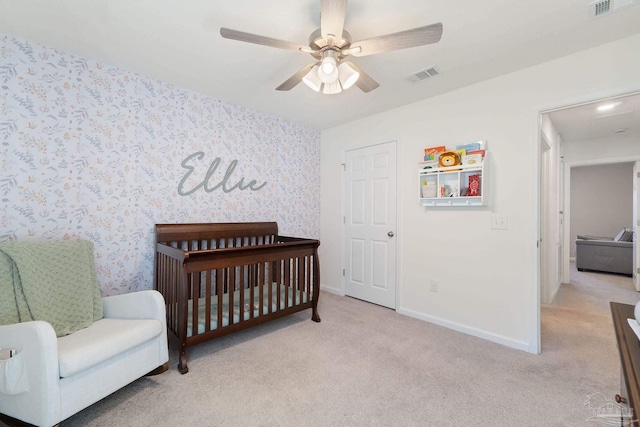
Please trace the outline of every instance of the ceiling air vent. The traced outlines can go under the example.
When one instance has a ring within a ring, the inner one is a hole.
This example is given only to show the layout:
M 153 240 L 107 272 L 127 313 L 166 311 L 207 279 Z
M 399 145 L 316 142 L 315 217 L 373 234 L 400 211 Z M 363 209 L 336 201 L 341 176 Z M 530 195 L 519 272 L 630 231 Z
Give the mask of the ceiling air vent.
M 597 17 L 610 12 L 612 9 L 612 0 L 603 0 L 595 2 L 594 2 L 589 5 L 593 8 L 592 13 L 594 17 Z
M 431 78 L 439 75 L 440 73 L 438 69 L 434 66 L 412 74 L 407 76 L 407 80 L 413 83 Z
M 592 18 L 598 17 L 617 11 L 617 10 L 625 7 L 639 4 L 640 0 L 600 0 L 589 3 L 590 10 L 590 14 Z

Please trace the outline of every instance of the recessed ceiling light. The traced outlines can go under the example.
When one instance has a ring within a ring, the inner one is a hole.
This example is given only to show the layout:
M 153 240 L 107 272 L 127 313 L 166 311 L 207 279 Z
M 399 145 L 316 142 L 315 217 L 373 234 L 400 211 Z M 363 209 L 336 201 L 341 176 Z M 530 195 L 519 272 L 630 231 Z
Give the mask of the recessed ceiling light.
M 597 110 L 602 112 L 603 111 L 607 111 L 611 110 L 620 104 L 619 102 L 615 103 L 609 103 L 601 105 L 597 107 Z

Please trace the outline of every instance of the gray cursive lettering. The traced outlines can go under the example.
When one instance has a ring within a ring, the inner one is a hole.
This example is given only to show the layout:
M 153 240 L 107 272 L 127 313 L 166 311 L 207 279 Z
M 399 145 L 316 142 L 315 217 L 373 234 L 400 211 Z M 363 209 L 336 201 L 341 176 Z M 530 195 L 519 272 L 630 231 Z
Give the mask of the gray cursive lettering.
M 267 183 L 266 181 L 257 186 L 257 180 L 252 180 L 245 184 L 245 177 L 241 178 L 236 184 L 231 185 L 230 180 L 238 163 L 237 159 L 232 160 L 229 164 L 221 181 L 212 186 L 212 180 L 222 160 L 218 156 L 212 161 L 205 176 L 204 180 L 190 190 L 185 190 L 184 185 L 193 172 L 195 168 L 188 164 L 194 157 L 201 161 L 206 154 L 200 151 L 187 156 L 181 163 L 181 167 L 188 169 L 178 185 L 178 194 L 182 196 L 187 196 L 192 194 L 200 188 L 204 188 L 205 192 L 211 192 L 221 188 L 223 192 L 228 193 L 236 189 L 243 190 L 249 189 L 253 191 L 257 191 L 263 188 Z

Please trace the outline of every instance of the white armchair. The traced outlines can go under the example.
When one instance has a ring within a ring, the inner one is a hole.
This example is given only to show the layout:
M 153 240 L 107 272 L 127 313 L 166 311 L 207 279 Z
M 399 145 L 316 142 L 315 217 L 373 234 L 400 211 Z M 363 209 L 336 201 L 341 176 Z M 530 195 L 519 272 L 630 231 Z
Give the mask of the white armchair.
M 51 427 L 146 374 L 163 372 L 167 370 L 168 360 L 165 307 L 164 299 L 158 291 L 149 290 L 102 298 L 105 317 L 94 322 L 88 327 L 68 335 L 57 338 L 52 325 L 43 321 L 34 321 L 0 326 L 0 348 L 15 348 L 18 355 L 0 362 L 0 413 L 37 426 Z

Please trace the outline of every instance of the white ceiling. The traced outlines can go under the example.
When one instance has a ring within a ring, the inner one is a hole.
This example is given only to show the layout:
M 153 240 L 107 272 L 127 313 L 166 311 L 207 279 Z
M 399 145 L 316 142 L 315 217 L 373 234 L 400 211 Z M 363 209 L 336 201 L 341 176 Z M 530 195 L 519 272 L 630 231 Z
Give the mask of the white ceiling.
M 382 86 L 367 94 L 354 87 L 338 95 L 321 95 L 300 84 L 288 92 L 279 92 L 274 89 L 312 59 L 311 55 L 224 39 L 219 34 L 220 26 L 284 40 L 305 44 L 311 32 L 319 27 L 320 0 L 28 0 L 0 0 L 0 31 L 130 70 L 223 100 L 321 129 L 410 103 L 467 85 L 638 33 L 640 29 L 640 8 L 635 5 L 623 8 L 598 18 L 590 18 L 588 0 L 351 0 L 348 5 L 345 27 L 355 41 L 439 22 L 445 27 L 442 38 L 438 44 L 352 59 Z M 405 76 L 434 65 L 441 71 L 440 76 L 416 83 L 407 82 Z
M 631 136 L 640 138 L 640 94 L 634 94 L 610 99 L 601 100 L 591 103 L 551 112 L 548 115 L 564 142 L 574 142 L 598 138 L 615 137 L 627 137 Z M 601 111 L 598 108 L 609 104 L 612 108 Z

